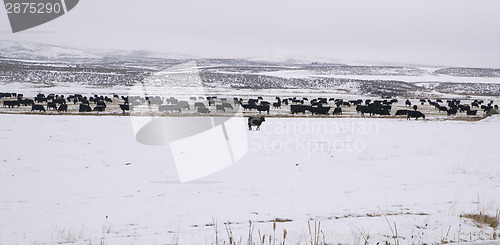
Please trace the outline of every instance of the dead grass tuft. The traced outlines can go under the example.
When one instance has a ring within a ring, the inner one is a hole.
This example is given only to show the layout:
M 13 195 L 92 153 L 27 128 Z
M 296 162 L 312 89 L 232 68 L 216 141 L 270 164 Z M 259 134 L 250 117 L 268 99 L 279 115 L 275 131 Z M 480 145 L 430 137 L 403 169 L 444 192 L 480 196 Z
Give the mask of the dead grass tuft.
M 483 226 L 481 225 L 486 225 L 495 229 L 497 228 L 499 224 L 499 220 L 495 217 L 484 215 L 480 213 L 481 214 L 464 214 L 460 216 L 463 217 L 468 218 L 474 220 L 479 227 Z

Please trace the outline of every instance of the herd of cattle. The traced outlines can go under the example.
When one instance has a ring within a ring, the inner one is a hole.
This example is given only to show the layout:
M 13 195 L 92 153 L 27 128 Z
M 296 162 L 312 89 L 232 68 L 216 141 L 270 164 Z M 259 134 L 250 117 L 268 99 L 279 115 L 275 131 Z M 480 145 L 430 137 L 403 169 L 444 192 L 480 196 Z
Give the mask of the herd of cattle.
M 47 94 L 39 94 L 34 97 L 26 98 L 23 94 L 13 93 L 0 93 L 0 98 L 3 102 L 3 108 L 27 107 L 31 106 L 31 111 L 42 112 L 49 110 L 60 112 L 68 112 L 68 105 L 82 113 L 89 112 L 103 112 L 112 107 L 124 113 L 134 111 L 134 108 L 152 108 L 156 113 L 175 114 L 180 114 L 187 111 L 202 114 L 229 112 L 237 110 L 241 107 L 248 114 L 257 114 L 270 114 L 271 109 L 281 113 L 288 111 L 292 114 L 309 115 L 342 115 L 343 111 L 355 108 L 356 112 L 362 115 L 371 115 L 390 116 L 393 110 L 393 106 L 400 101 L 396 99 L 384 99 L 376 100 L 368 99 L 346 100 L 338 98 L 299 98 L 295 97 L 287 98 L 276 97 L 270 102 L 265 100 L 261 97 L 243 99 L 236 97 L 229 99 L 215 96 L 201 97 L 191 97 L 185 100 L 180 100 L 173 97 L 165 98 L 154 96 L 143 97 L 135 96 L 122 96 L 114 95 L 106 96 L 100 95 L 86 96 L 79 94 L 66 95 Z M 405 109 L 396 110 L 395 116 L 404 116 L 408 119 L 413 118 L 425 118 L 425 114 L 417 110 L 421 106 L 434 107 L 436 112 L 445 113 L 450 116 L 462 113 L 470 116 L 477 115 L 478 109 L 487 113 L 498 112 L 498 106 L 493 104 L 493 101 L 474 100 L 469 103 L 465 103 L 460 100 L 454 99 L 444 101 L 440 99 L 420 99 L 412 102 L 407 98 L 404 104 Z

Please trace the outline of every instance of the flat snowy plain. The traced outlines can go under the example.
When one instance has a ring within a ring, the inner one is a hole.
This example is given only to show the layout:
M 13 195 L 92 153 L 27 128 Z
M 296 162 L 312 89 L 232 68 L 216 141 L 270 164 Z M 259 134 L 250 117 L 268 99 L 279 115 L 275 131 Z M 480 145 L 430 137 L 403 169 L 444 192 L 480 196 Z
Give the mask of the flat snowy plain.
M 15 115 L 2 114 L 0 118 L 0 244 L 216 244 L 216 233 L 220 242 L 229 240 L 224 223 L 229 223 L 236 240 L 246 244 L 249 236 L 249 219 L 254 223 L 253 240 L 257 242 L 258 234 L 276 237 L 277 242 L 282 241 L 283 228 L 287 230 L 286 244 L 307 244 L 310 238 L 307 222 L 321 221 L 322 236 L 328 244 L 364 244 L 363 236 L 369 235 L 368 243 L 432 244 L 451 241 L 477 241 L 493 239 L 493 228 L 479 225 L 459 216 L 466 213 L 496 215 L 500 207 L 500 157 L 498 153 L 500 117 L 494 116 L 477 122 L 360 118 L 267 118 L 260 131 L 248 131 L 248 152 L 240 161 L 217 173 L 188 183 L 180 183 L 173 163 L 166 155 L 165 146 L 147 146 L 136 142 L 129 116 Z M 275 236 L 272 221 L 277 219 L 284 222 L 278 222 Z M 397 228 L 397 238 L 392 237 Z

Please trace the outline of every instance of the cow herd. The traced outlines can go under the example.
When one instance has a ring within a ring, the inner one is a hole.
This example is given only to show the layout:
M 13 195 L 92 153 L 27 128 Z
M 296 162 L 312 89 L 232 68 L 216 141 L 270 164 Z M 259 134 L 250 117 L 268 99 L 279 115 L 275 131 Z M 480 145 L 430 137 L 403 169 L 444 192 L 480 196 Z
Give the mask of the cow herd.
M 282 98 L 275 95 L 271 102 L 259 96 L 250 98 L 235 97 L 231 99 L 214 96 L 192 96 L 183 100 L 175 97 L 145 96 L 119 96 L 115 94 L 107 96 L 95 94 L 91 96 L 85 96 L 80 94 L 62 95 L 38 93 L 35 97 L 27 98 L 22 94 L 14 93 L 0 93 L 0 98 L 3 102 L 3 108 L 30 107 L 32 112 L 56 111 L 60 113 L 71 111 L 77 111 L 81 113 L 95 112 L 100 113 L 112 108 L 111 112 L 120 111 L 124 114 L 134 111 L 134 107 L 139 110 L 147 109 L 151 113 L 174 115 L 187 112 L 193 114 L 211 114 L 235 112 L 241 108 L 246 115 L 269 115 L 273 111 L 279 115 L 287 114 L 296 115 L 327 116 L 341 116 L 345 112 L 358 114 L 362 116 L 404 116 L 408 119 L 413 118 L 417 119 L 421 118 L 425 119 L 425 114 L 419 111 L 419 107 L 426 109 L 425 113 L 434 113 L 429 108 L 434 108 L 436 114 L 444 113 L 451 116 L 461 113 L 467 116 L 475 116 L 480 109 L 486 113 L 493 110 L 498 111 L 498 106 L 493 104 L 493 101 L 486 102 L 482 100 L 470 100 L 470 104 L 456 99 L 444 100 L 419 99 L 411 101 L 409 99 L 398 105 L 398 99 L 385 98 L 381 99 L 355 99 L 345 100 L 341 98 L 329 98 L 321 97 L 315 98 L 301 97 L 303 98 L 293 97 Z M 392 107 L 398 107 L 395 113 Z M 252 126 L 260 126 L 252 122 Z

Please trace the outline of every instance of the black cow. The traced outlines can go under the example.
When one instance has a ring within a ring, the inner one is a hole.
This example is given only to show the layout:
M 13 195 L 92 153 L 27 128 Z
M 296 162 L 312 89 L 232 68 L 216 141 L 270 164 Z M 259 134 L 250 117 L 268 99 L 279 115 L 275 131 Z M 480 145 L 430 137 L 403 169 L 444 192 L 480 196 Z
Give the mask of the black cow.
M 162 112 L 167 112 L 169 111 L 173 113 L 174 111 L 178 111 L 180 113 L 182 112 L 182 108 L 178 105 L 161 105 L 163 106 L 159 106 L 159 111 Z
M 194 106 L 196 109 L 201 108 L 205 108 L 205 106 L 203 102 L 196 102 L 195 101 Z
M 93 111 L 104 112 L 106 108 L 106 107 L 101 106 L 97 105 L 99 106 L 94 107 Z
M 470 106 L 468 105 L 459 105 L 458 107 L 460 110 L 460 112 L 469 111 L 470 110 Z
M 57 110 L 59 112 L 63 112 L 61 111 L 67 112 L 67 106 L 68 108 L 67 104 L 62 104 L 62 106 L 61 104 Z
M 190 107 L 188 102 L 186 101 L 178 101 L 177 105 L 182 109 L 186 108 L 186 109 L 190 110 Z
M 328 113 L 331 108 L 332 107 L 327 107 L 320 106 L 316 107 L 310 107 L 309 109 L 312 113 L 313 115 L 317 114 L 315 115 L 328 115 Z
M 439 111 L 440 112 L 444 111 L 445 112 L 449 111 L 448 110 L 448 108 L 444 106 L 438 106 L 438 108 L 437 108 Z
M 45 109 L 43 105 L 38 104 L 34 104 L 33 106 L 32 104 L 32 110 L 30 111 L 38 111 L 42 112 L 41 111 L 45 112 Z
M 307 106 L 301 105 L 291 105 L 290 108 L 292 114 L 299 113 L 305 113 L 305 112 L 308 108 Z
M 456 108 L 449 108 L 451 109 L 447 110 L 447 114 L 448 116 L 452 115 L 456 115 L 458 111 Z
M 255 104 L 241 104 L 245 111 L 248 110 L 257 109 L 257 105 Z
M 97 106 L 100 107 L 106 108 L 106 103 L 103 101 L 97 101 Z
M 201 109 L 201 107 L 197 109 L 198 113 L 205 114 L 209 114 L 210 112 L 208 108 L 202 107 Z
M 119 106 L 123 113 L 125 113 L 125 111 L 133 111 L 133 105 L 125 104 L 120 104 Z
M 267 114 L 271 113 L 270 112 L 270 106 L 268 105 L 261 105 L 257 106 L 257 108 L 258 112 L 259 110 L 259 114 L 264 111 L 267 111 Z
M 15 106 L 19 107 L 19 101 L 7 101 L 7 100 L 3 102 L 3 107 L 8 107 L 10 108 Z
M 79 108 L 79 112 L 91 112 L 92 110 L 90 106 L 85 104 L 80 104 Z
M 216 105 L 216 110 L 217 112 L 222 111 L 220 112 L 225 112 L 225 110 L 224 106 L 220 105 Z
M 423 117 L 421 118 L 425 119 L 425 115 L 422 113 L 418 111 L 414 111 L 408 110 L 407 113 L 407 120 L 408 120 L 412 117 L 416 118 L 417 121 L 419 117 Z
M 407 99 L 405 102 L 406 106 L 410 106 L 413 104 Z
M 390 111 L 386 109 L 382 108 L 376 108 L 373 110 L 373 114 L 384 115 L 390 116 L 388 115 L 390 115 Z
M 397 116 L 398 115 L 407 115 L 408 114 L 408 110 L 398 110 L 395 115 Z
M 27 105 L 32 105 L 34 104 L 34 100 L 28 99 L 20 99 L 22 100 L 18 100 L 20 105 L 29 106 Z
M 249 130 L 252 130 L 252 126 L 257 126 L 256 129 L 256 130 L 260 130 L 261 123 L 265 121 L 265 117 L 261 116 L 263 117 L 250 117 L 248 118 L 248 122 Z
M 467 115 L 477 115 L 477 111 L 479 110 L 467 110 Z
M 57 104 L 54 102 L 48 102 L 47 105 L 47 110 L 51 109 L 56 110 L 57 110 Z
M 233 110 L 233 106 L 229 103 L 222 103 L 222 105 L 224 108 Z
M 342 115 L 342 108 L 338 107 L 336 108 L 335 108 L 332 114 L 333 115 Z

